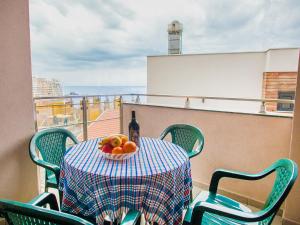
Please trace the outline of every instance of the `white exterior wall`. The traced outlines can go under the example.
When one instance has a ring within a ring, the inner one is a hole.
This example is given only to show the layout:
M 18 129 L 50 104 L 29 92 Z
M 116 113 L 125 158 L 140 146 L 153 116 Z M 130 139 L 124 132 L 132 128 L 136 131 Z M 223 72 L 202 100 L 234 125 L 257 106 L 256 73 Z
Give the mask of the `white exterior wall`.
M 241 98 L 256 98 L 260 99 L 262 96 L 262 90 L 263 74 L 266 70 L 269 71 L 276 69 L 276 71 L 297 71 L 298 62 L 297 62 L 299 51 L 298 49 L 285 49 L 281 50 L 270 50 L 266 52 L 238 53 L 210 54 L 184 55 L 149 56 L 147 62 L 147 94 L 154 94 L 186 95 L 197 96 L 226 97 Z M 224 101 L 208 100 L 203 104 L 199 101 L 191 100 L 191 107 L 199 107 L 209 109 L 232 111 L 253 112 L 258 112 L 260 109 L 260 103 L 242 102 Z M 152 98 L 147 101 L 164 104 L 180 105 L 183 106 L 185 100 L 164 99 Z
M 267 51 L 266 56 L 266 65 L 265 72 L 293 72 L 298 71 L 298 67 L 299 49 L 273 49 L 275 50 L 271 50 Z
M 30 46 L 29 17 L 29 4 L 28 0 L 2 0 L 0 4 L 0 26 L 1 30 L 0 39 L 0 95 L 1 99 L 0 116 L 0 198 L 6 198 L 26 202 L 36 196 L 38 192 L 37 177 L 37 166 L 30 160 L 28 149 L 28 145 L 31 137 L 34 133 L 34 124 L 32 94 L 32 84 Z

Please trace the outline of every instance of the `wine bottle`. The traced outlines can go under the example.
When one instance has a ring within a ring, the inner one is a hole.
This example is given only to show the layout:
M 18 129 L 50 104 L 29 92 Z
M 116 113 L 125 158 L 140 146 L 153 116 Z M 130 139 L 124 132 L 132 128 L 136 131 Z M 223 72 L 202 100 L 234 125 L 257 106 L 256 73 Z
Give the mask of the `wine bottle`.
M 129 124 L 129 140 L 135 142 L 138 147 L 139 145 L 139 136 L 140 136 L 139 132 L 140 128 L 138 122 L 136 121 L 135 112 L 136 111 L 132 111 L 132 118 L 130 123 Z

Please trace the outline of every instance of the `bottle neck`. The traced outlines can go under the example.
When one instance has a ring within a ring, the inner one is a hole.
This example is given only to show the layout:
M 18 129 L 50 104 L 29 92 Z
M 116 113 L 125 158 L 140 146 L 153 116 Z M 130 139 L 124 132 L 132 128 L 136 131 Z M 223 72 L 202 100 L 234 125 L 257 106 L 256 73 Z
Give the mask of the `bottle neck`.
M 135 113 L 135 111 L 132 111 L 132 120 L 136 120 Z

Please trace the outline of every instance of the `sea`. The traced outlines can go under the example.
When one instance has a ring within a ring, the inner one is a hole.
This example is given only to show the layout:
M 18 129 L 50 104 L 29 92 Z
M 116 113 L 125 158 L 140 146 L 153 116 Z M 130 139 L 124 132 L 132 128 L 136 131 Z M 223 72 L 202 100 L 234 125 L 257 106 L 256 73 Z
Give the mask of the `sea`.
M 111 95 L 130 94 L 146 94 L 146 86 L 64 86 L 63 89 L 64 95 Z
M 146 94 L 146 86 L 63 86 L 63 91 L 64 95 L 113 95 L 108 97 L 108 98 L 111 102 L 114 98 L 113 94 L 114 95 L 129 94 Z M 125 96 L 124 95 L 123 100 L 128 101 L 132 101 L 133 96 Z M 144 101 L 145 97 L 140 97 L 140 101 Z

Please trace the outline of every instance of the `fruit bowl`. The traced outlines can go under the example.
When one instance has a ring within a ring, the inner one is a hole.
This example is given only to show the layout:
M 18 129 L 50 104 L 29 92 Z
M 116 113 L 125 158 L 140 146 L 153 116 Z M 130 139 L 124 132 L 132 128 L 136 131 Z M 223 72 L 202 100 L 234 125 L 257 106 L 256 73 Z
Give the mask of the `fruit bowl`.
M 134 152 L 119 154 L 106 153 L 102 151 L 100 151 L 100 154 L 104 157 L 108 159 L 115 160 L 124 160 L 129 158 L 135 155 L 139 150 L 139 148 L 137 147 L 135 152 Z
M 100 154 L 104 156 L 106 158 L 114 160 L 123 160 L 132 157 L 139 149 L 135 143 L 131 141 L 128 140 L 128 136 L 121 134 L 114 134 L 116 135 L 111 135 L 104 138 L 99 142 L 99 146 Z

